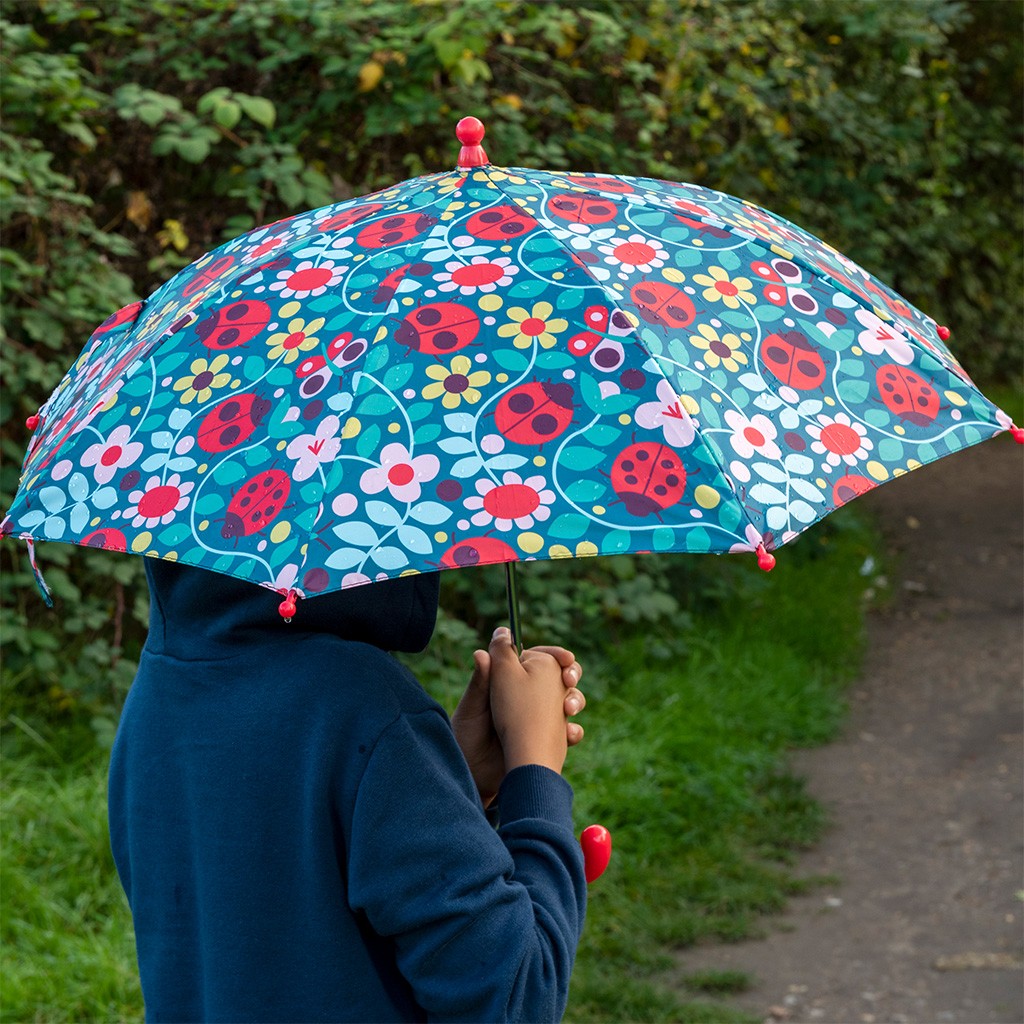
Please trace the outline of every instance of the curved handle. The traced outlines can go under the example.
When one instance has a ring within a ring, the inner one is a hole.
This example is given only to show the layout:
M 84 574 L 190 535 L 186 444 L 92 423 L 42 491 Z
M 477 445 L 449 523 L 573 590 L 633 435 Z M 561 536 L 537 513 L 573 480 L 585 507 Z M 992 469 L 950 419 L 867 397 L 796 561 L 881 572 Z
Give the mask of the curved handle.
M 608 829 L 599 824 L 592 824 L 582 831 L 580 841 L 584 858 L 586 882 L 591 883 L 601 876 L 609 865 L 612 849 L 612 838 Z

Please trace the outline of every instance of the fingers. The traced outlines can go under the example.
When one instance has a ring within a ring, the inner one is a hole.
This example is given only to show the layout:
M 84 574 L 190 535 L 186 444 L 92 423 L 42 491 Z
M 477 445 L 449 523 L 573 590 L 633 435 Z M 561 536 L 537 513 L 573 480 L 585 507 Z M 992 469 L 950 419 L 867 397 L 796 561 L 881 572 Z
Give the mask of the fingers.
M 560 646 L 537 646 L 530 649 L 539 651 L 550 655 L 555 658 L 563 669 L 567 669 L 574 664 L 575 660 L 574 654 L 570 651 Z
M 470 687 L 486 689 L 489 681 L 491 656 L 487 651 L 477 650 L 473 654 L 474 665 L 470 681 Z
M 568 689 L 578 685 L 582 677 L 582 667 L 575 659 L 573 652 L 559 646 L 538 646 L 529 649 L 542 652 L 554 657 L 562 668 L 563 681 Z
M 586 700 L 585 696 L 580 690 L 573 688 L 566 693 L 564 700 L 564 713 L 569 717 L 574 716 L 582 711 L 586 705 Z
M 580 743 L 584 737 L 584 728 L 576 723 L 567 723 L 566 731 L 567 733 L 567 746 L 572 747 Z

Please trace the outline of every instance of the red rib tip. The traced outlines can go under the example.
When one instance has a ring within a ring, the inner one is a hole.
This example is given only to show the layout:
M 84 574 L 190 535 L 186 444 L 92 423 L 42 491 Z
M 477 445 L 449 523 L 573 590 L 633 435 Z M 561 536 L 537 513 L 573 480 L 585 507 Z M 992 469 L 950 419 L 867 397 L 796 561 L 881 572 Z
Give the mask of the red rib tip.
M 458 160 L 458 167 L 474 167 L 483 166 L 489 163 L 487 155 L 481 145 L 485 132 L 485 128 L 482 122 L 476 117 L 469 116 L 461 119 L 456 126 L 456 135 L 462 146 Z
M 940 339 L 944 342 L 948 340 L 951 334 L 950 329 L 946 326 L 940 324 L 937 328 L 937 332 Z
M 26 426 L 29 430 L 34 432 L 38 427 L 40 423 L 40 417 L 36 414 L 29 416 L 26 420 Z
M 290 622 L 296 611 L 296 590 L 289 590 L 286 599 L 280 603 L 278 610 L 285 622 Z
M 756 548 L 757 560 L 759 568 L 766 572 L 772 570 L 776 564 L 776 558 L 768 551 L 763 543 Z
M 1010 428 L 1011 435 L 1018 444 L 1024 444 L 1024 429 L 1013 424 Z

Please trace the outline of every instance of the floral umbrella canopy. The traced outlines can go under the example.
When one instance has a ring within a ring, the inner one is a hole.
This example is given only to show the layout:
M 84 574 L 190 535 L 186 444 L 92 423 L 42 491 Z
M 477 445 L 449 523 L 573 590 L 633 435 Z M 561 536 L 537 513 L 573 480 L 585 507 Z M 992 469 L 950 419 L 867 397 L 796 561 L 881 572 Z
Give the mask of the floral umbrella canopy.
M 770 553 L 832 510 L 880 483 L 1004 430 L 1017 428 L 979 392 L 944 343 L 948 332 L 833 248 L 758 206 L 699 186 L 643 178 L 494 167 L 485 161 L 480 122 L 464 119 L 459 167 L 260 227 L 215 249 L 100 326 L 36 418 L 19 491 L 0 531 L 30 540 L 59 540 L 182 561 L 264 584 L 288 596 L 281 609 L 294 611 L 294 600 L 405 573 L 518 560 L 646 551 L 756 551 L 763 568 L 774 563 Z

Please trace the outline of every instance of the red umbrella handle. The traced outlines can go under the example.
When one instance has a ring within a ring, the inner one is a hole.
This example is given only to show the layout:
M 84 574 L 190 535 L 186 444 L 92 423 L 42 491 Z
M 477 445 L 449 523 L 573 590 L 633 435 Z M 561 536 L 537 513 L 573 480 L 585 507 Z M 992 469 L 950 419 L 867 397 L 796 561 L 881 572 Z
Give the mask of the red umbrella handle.
M 580 841 L 584 857 L 586 882 L 591 883 L 603 874 L 609 863 L 612 850 L 612 838 L 608 829 L 599 824 L 591 824 L 581 834 Z

